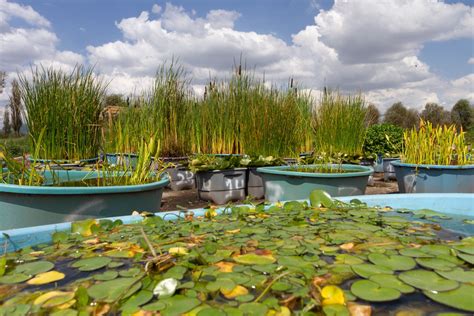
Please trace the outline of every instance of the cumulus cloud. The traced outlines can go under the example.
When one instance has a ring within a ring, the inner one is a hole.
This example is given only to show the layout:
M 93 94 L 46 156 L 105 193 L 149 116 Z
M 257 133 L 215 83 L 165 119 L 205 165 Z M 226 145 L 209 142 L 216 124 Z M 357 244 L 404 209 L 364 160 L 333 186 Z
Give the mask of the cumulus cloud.
M 474 57 L 472 57 L 468 59 L 468 64 L 474 64 Z

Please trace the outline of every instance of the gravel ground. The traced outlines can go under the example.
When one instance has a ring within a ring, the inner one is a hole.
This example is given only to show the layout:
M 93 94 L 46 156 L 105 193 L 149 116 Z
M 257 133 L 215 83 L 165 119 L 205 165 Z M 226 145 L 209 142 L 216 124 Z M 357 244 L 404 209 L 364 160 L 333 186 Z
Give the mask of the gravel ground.
M 173 191 L 169 189 L 166 189 L 163 195 L 162 201 L 162 205 L 161 210 L 166 211 L 176 210 L 180 208 L 177 206 L 180 206 L 189 209 L 205 207 L 211 203 L 205 201 L 199 200 L 196 189 L 187 190 L 179 191 Z M 366 190 L 366 194 L 370 195 L 377 194 L 387 194 L 398 193 L 398 186 L 396 181 L 392 181 L 386 182 L 383 181 L 383 174 L 374 174 L 374 186 L 368 186 Z

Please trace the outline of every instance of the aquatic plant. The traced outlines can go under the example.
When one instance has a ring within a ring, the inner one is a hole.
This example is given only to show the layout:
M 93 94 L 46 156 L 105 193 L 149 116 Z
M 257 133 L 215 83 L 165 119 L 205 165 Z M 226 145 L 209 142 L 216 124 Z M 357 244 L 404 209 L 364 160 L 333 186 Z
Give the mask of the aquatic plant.
M 458 132 L 455 125 L 446 126 L 448 125 L 434 127 L 430 121 L 420 120 L 420 124 L 418 129 L 414 128 L 403 133 L 404 143 L 403 153 L 401 157 L 402 162 L 406 163 L 417 164 L 442 165 L 467 165 L 473 163 L 472 155 L 468 146 L 465 141 L 465 134 L 462 129 Z
M 314 146 L 315 152 L 323 152 L 331 154 L 337 154 L 341 153 L 353 156 L 362 154 L 362 150 L 366 133 L 365 117 L 366 115 L 366 104 L 362 95 L 352 95 L 344 96 L 338 92 L 325 89 L 318 104 L 313 121 L 313 126 L 315 130 L 315 142 Z
M 72 223 L 70 230 L 53 233 L 51 243 L 4 254 L 0 260 L 0 314 L 12 315 L 23 313 L 97 314 L 101 313 L 181 315 L 185 313 L 207 315 L 235 314 L 250 315 L 319 313 L 326 315 L 345 315 L 361 309 L 367 314 L 379 314 L 419 312 L 433 313 L 474 312 L 472 297 L 474 276 L 470 268 L 474 262 L 474 238 L 451 233 L 439 226 L 450 218 L 443 214 L 427 210 L 415 211 L 370 207 L 357 200 L 347 203 L 334 200 L 324 192 L 317 190 L 310 194 L 310 203 L 294 201 L 268 206 L 263 205 L 230 206 L 223 210 L 208 209 L 201 213 L 185 212 L 156 216 L 144 213 L 142 222 L 125 225 L 120 221 L 90 219 Z
M 370 126 L 367 130 L 363 148 L 364 156 L 374 159 L 379 155 L 383 155 L 385 157 L 397 157 L 401 154 L 403 147 L 403 129 L 397 126 L 384 123 L 386 124 L 378 124 Z
M 26 112 L 25 114 L 31 145 L 36 140 L 44 127 L 45 130 L 42 142 L 42 157 L 33 157 L 36 158 L 62 160 L 77 160 L 97 157 L 101 141 L 101 124 L 100 117 L 106 85 L 103 81 L 94 75 L 92 68 L 87 68 L 78 65 L 71 72 L 40 66 L 32 68 L 30 75 L 19 74 L 19 85 Z

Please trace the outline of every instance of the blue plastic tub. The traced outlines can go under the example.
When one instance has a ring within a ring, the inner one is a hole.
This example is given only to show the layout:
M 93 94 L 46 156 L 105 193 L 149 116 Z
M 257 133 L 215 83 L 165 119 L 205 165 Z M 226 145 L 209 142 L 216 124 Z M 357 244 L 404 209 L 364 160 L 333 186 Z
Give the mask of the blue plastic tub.
M 0 184 L 0 230 L 80 220 L 82 219 L 126 215 L 130 214 L 134 211 L 143 211 L 156 212 L 160 210 L 163 188 L 170 183 L 166 174 L 160 181 L 141 185 L 93 187 L 67 187 L 39 186 L 24 186 L 8 184 Z M 51 182 L 53 175 L 61 182 L 69 182 L 99 177 L 97 172 L 67 170 L 59 170 L 45 173 L 46 182 Z
M 369 195 L 342 197 L 337 199 L 347 202 L 353 199 L 358 199 L 366 203 L 370 206 L 389 206 L 393 208 L 402 208 L 414 210 L 429 209 L 448 214 L 463 216 L 474 216 L 474 194 L 419 194 L 415 195 L 409 194 L 396 194 L 392 195 Z M 51 236 L 54 232 L 59 231 L 70 230 L 71 222 L 64 223 L 31 227 L 0 231 L 0 244 L 3 245 L 7 239 L 7 251 L 14 251 L 25 247 L 32 246 L 42 243 L 47 243 L 51 242 Z M 140 222 L 143 218 L 140 216 L 122 216 L 109 218 L 112 220 L 120 219 L 126 224 Z M 177 218 L 174 216 L 166 216 L 166 214 L 174 214 L 178 215 L 180 212 L 174 211 L 172 212 L 160 212 L 155 215 L 165 217 L 167 219 Z M 203 216 L 207 210 L 201 209 L 192 210 L 195 216 Z M 225 207 L 217 209 L 217 213 L 222 213 Z
M 399 161 L 390 162 L 395 168 L 396 176 L 400 193 L 474 193 L 474 165 L 453 166 L 449 165 L 420 165 L 403 163 Z

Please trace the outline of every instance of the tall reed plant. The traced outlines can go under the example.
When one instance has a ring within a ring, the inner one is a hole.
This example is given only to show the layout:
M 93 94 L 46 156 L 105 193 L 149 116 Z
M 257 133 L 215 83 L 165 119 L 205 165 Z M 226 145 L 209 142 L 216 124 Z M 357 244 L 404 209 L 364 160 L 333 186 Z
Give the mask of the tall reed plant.
M 465 134 L 462 130 L 458 132 L 455 125 L 434 127 L 430 121 L 420 120 L 419 129 L 414 128 L 404 132 L 404 145 L 402 158 L 402 162 L 406 163 L 415 164 L 442 165 L 465 165 L 474 163 L 468 146 L 465 140 Z
M 336 91 L 325 90 L 317 107 L 313 120 L 313 126 L 315 130 L 315 152 L 321 153 L 338 154 L 343 153 L 352 156 L 361 155 L 366 133 L 365 119 L 367 110 L 366 103 L 362 95 L 343 95 Z
M 31 76 L 19 74 L 19 82 L 22 99 L 24 103 L 26 112 L 26 121 L 30 135 L 30 141 L 33 145 L 34 140 L 38 138 L 42 130 L 45 129 L 41 145 L 44 156 L 36 158 L 59 160 L 77 160 L 97 157 L 101 143 L 101 121 L 100 117 L 106 84 L 93 74 L 93 69 L 77 65 L 71 72 L 40 66 L 31 69 Z

